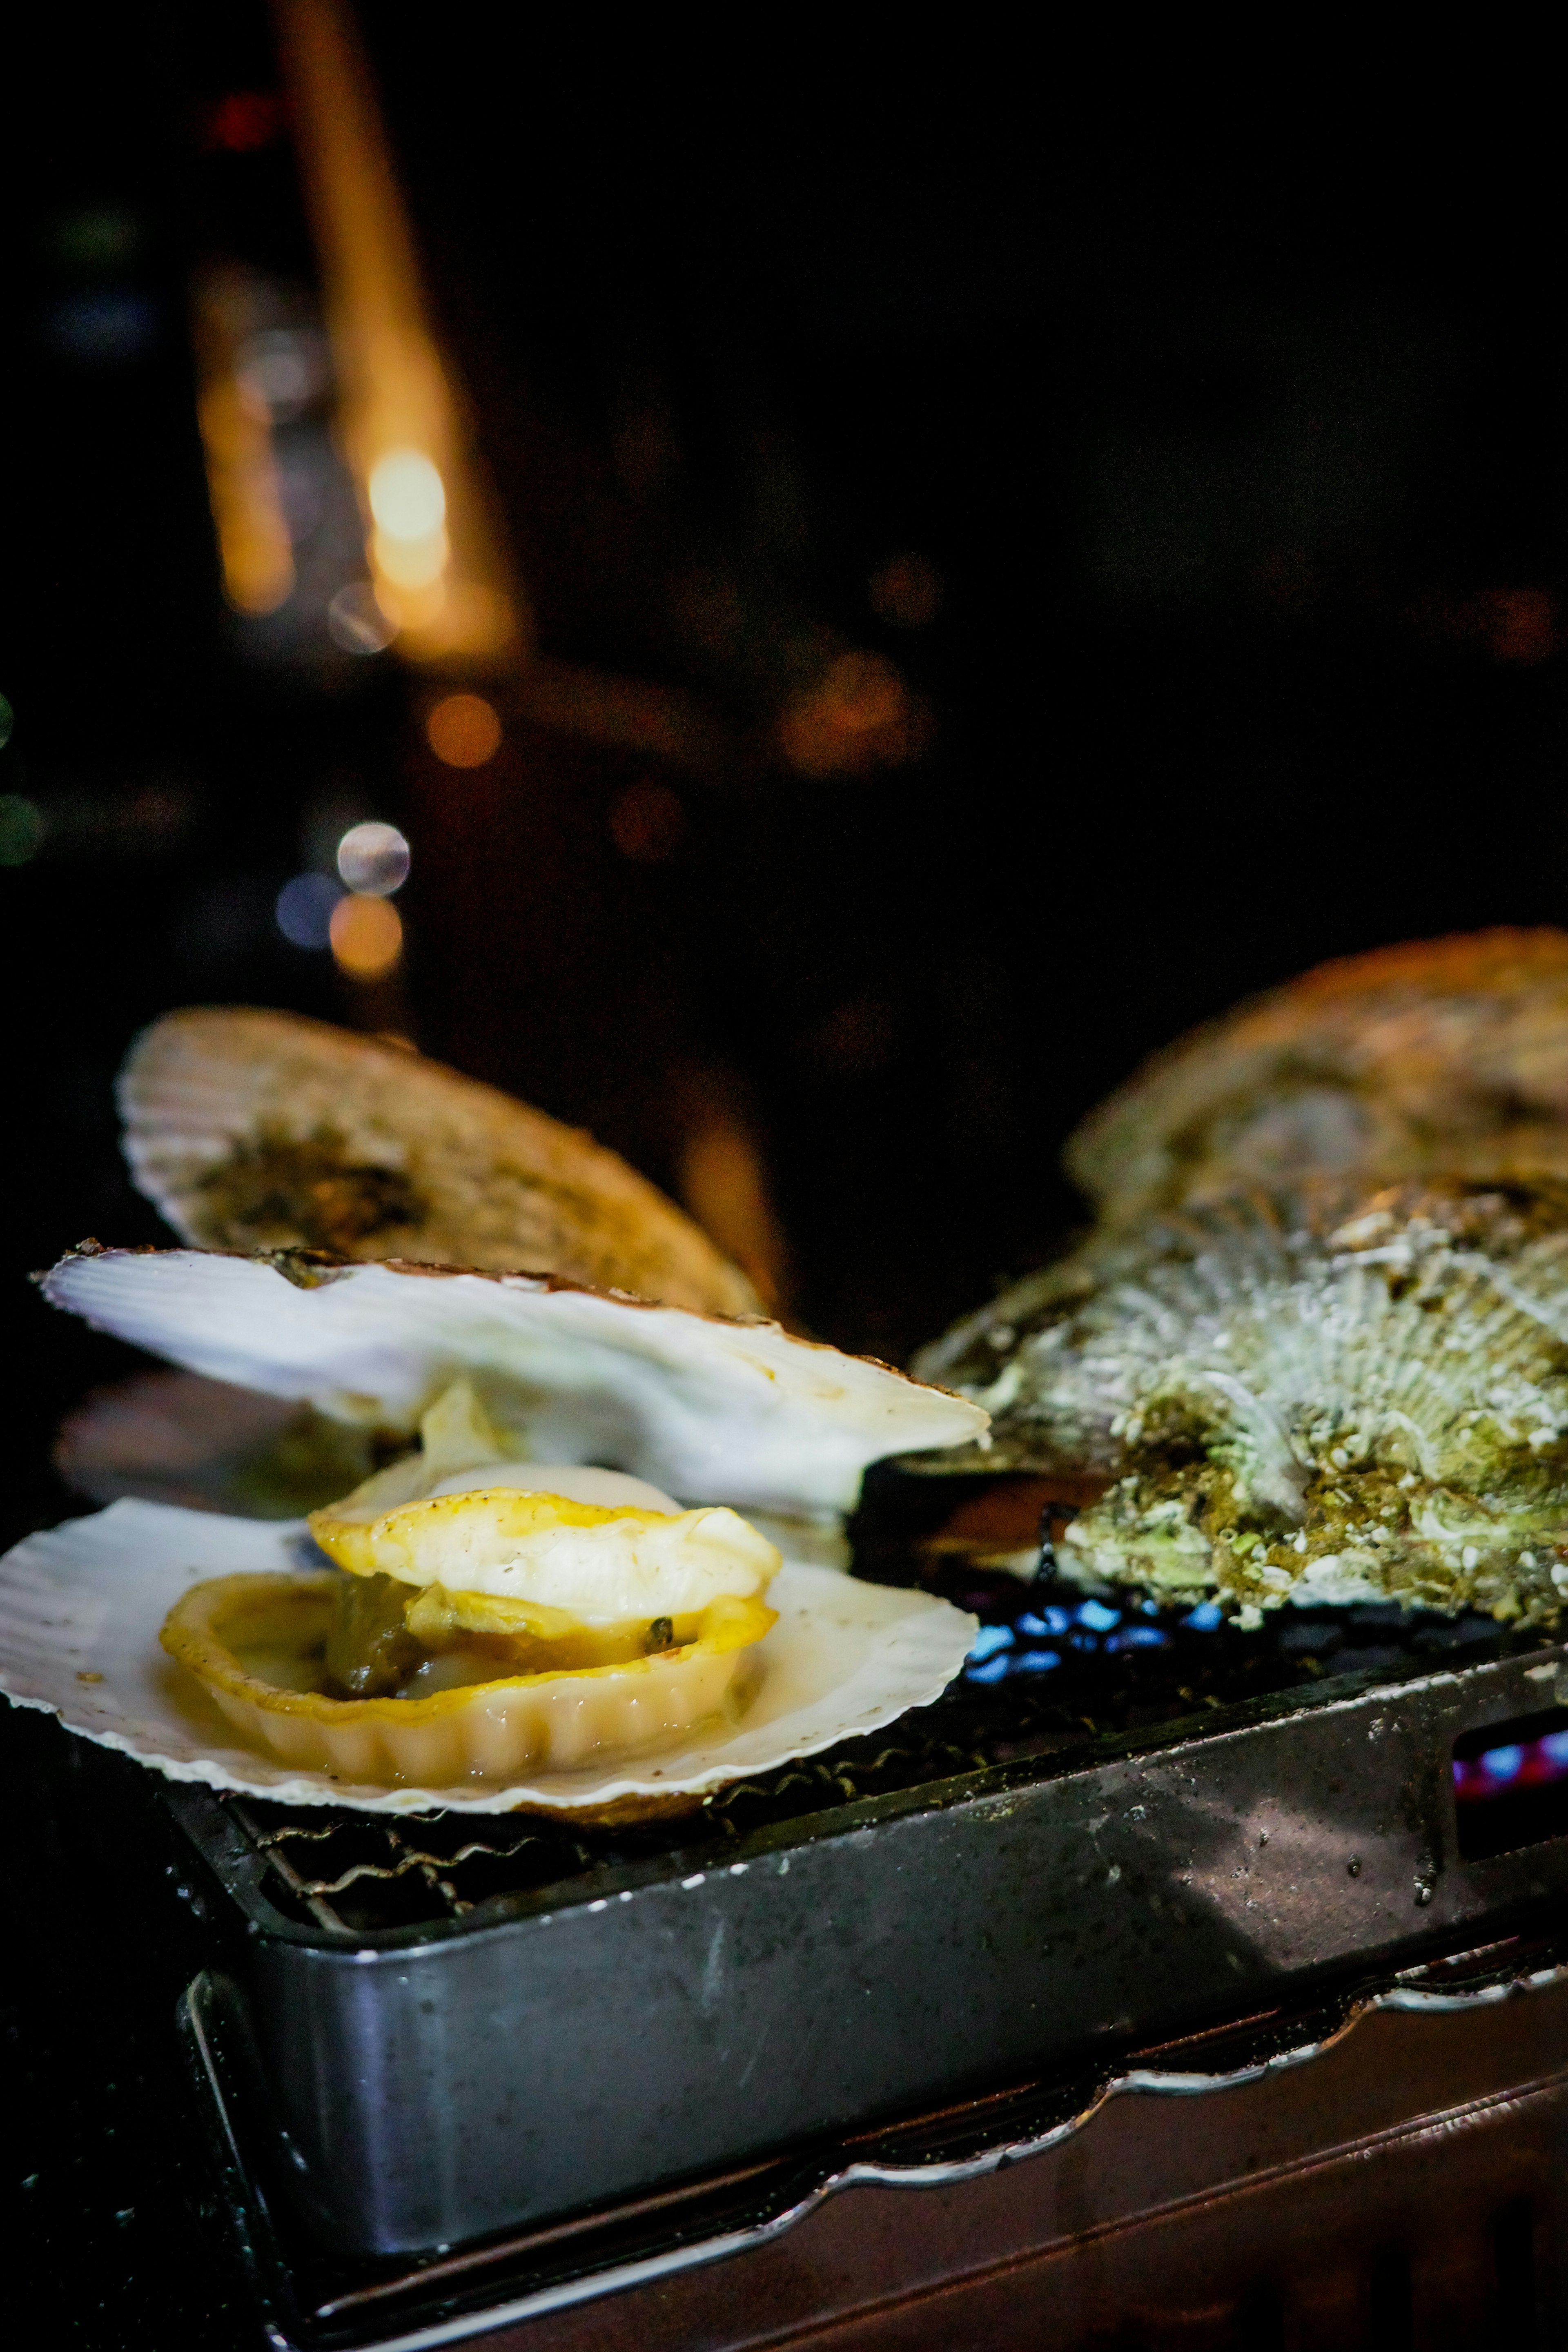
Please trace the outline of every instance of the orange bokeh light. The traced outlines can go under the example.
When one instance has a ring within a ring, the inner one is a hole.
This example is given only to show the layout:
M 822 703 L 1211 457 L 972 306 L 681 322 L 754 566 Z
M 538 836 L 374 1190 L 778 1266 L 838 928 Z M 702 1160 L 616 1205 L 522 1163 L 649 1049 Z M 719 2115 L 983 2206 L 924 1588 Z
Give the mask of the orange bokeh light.
M 682 846 L 687 828 L 686 812 L 679 796 L 668 786 L 645 779 L 627 787 L 611 805 L 608 820 L 612 839 L 624 856 L 639 863 L 663 863 L 674 857 Z
M 474 768 L 485 764 L 500 747 L 502 732 L 500 718 L 490 703 L 472 693 L 458 693 L 445 698 L 429 711 L 426 722 L 426 737 L 435 754 L 445 764 L 459 768 Z
M 1551 596 L 1537 589 L 1493 590 L 1478 600 L 1478 619 L 1489 649 L 1496 659 L 1530 665 L 1548 658 L 1557 651 L 1559 642 L 1556 614 Z
M 895 667 L 879 655 L 852 651 L 837 657 L 816 684 L 795 697 L 779 721 L 780 740 L 786 759 L 801 773 L 818 778 L 868 772 L 876 768 L 900 765 L 923 748 L 923 713 Z
M 912 552 L 892 557 L 872 574 L 868 585 L 871 606 L 881 619 L 899 628 L 915 628 L 928 625 L 938 614 L 943 596 L 941 575 L 929 559 Z
M 384 977 L 395 967 L 402 952 L 403 927 L 395 908 L 384 898 L 351 894 L 340 899 L 332 912 L 330 928 L 331 947 L 338 965 L 352 977 L 367 981 Z

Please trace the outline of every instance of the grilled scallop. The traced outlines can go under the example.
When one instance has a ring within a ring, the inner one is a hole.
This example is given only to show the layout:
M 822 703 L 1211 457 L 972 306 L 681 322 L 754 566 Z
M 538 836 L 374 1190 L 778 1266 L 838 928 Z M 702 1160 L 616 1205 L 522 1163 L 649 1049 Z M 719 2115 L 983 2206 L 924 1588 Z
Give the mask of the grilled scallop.
M 994 1416 L 989 1450 L 960 1453 L 962 1466 L 1100 1474 L 1107 1491 L 1070 1524 L 1058 1555 L 1070 1572 L 1179 1596 L 1217 1592 L 1248 1612 L 1283 1602 L 1382 1600 L 1538 1621 L 1556 1615 L 1568 1584 L 1568 1186 L 1551 1181 L 1489 1187 L 1454 1179 L 1360 1194 L 1259 1195 L 1188 1208 L 1131 1234 L 1097 1236 L 1075 1256 L 1015 1287 L 922 1355 L 921 1374 L 948 1381 Z
M 658 1809 L 882 1723 L 936 1696 L 963 1662 L 973 1621 L 924 1594 L 888 1593 L 804 1562 L 810 1538 L 854 1500 L 866 1465 L 887 1454 L 973 1437 L 986 1418 L 973 1403 L 760 1321 L 696 1314 L 543 1277 L 331 1259 L 323 1253 L 107 1252 L 93 1245 L 70 1254 L 43 1281 L 50 1300 L 205 1376 L 311 1405 L 340 1425 L 418 1443 L 309 1521 L 324 1568 L 285 1573 L 289 1530 L 132 1501 L 19 1548 L 0 1587 L 0 1682 L 167 1770 L 310 1801 L 421 1802 L 421 1791 L 462 1791 L 491 1806 Z M 152 1650 L 160 1617 L 164 1648 L 241 1737 L 243 1754 L 212 1753 L 163 1686 L 149 1686 L 135 1640 L 109 1631 L 154 1592 L 163 1597 L 140 1639 Z M 89 1662 L 79 1634 L 90 1621 L 105 1663 Z M 88 1699 L 72 1686 L 85 1674 L 106 1686 Z
M 310 1518 L 316 1542 L 347 1576 L 225 1577 L 194 1584 L 169 1612 L 161 1640 L 253 1742 L 286 1761 L 360 1779 L 443 1783 L 631 1755 L 739 1706 L 750 1650 L 776 1621 L 763 1597 L 781 1565 L 779 1550 L 730 1508 L 687 1511 L 646 1482 L 599 1468 L 515 1463 L 466 1380 L 456 1381 L 424 1417 L 421 1449 Z

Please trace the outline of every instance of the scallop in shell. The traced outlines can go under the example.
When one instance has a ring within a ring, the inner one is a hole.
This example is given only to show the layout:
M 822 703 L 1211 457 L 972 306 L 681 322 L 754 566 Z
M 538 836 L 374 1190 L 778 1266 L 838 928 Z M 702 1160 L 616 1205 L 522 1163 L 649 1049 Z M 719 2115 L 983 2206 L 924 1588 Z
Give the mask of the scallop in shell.
M 1190 1208 L 1130 1235 L 1096 1236 L 1077 1256 L 1013 1288 L 919 1359 L 923 1375 L 946 1379 L 994 1415 L 990 1448 L 956 1456 L 965 1467 L 1099 1471 L 1108 1491 L 1070 1524 L 1058 1555 L 1068 1574 L 1142 1584 L 1173 1596 L 1217 1591 L 1249 1612 L 1282 1602 L 1381 1600 L 1540 1621 L 1558 1612 L 1568 1574 L 1568 1187 L 1549 1182 L 1488 1188 L 1456 1180 L 1362 1195 L 1255 1196 Z
M 1328 963 L 1240 1006 L 1163 1050 L 1082 1123 L 1067 1145 L 1064 1164 L 1106 1223 L 1127 1225 L 1157 1212 L 1258 1186 L 1284 1188 L 1319 1176 L 1370 1185 L 1453 1173 L 1481 1181 L 1568 1172 L 1568 935 L 1557 929 L 1502 929 L 1404 944 Z
M 27 1538 L 0 1561 L 0 1688 L 14 1703 L 54 1713 L 70 1729 L 167 1776 L 296 1805 L 343 1805 L 378 1813 L 543 1811 L 593 1823 L 688 1811 L 715 1789 L 878 1729 L 938 1696 L 961 1668 L 976 1621 L 928 1595 L 859 1583 L 830 1570 L 786 1560 L 769 1591 L 778 1621 L 757 1648 L 758 1676 L 742 1712 L 720 1713 L 632 1754 L 547 1760 L 519 1772 L 395 1780 L 357 1772 L 347 1747 L 335 1773 L 259 1748 L 159 1645 L 158 1627 L 201 1584 L 275 1585 L 281 1597 L 300 1589 L 295 1535 L 286 1527 L 125 1499 L 102 1511 Z M 401 1702 L 370 1701 L 384 1712 Z
M 880 1726 L 936 1696 L 963 1664 L 973 1620 L 927 1595 L 865 1586 L 800 1559 L 796 1535 L 852 1501 L 868 1462 L 901 1448 L 961 1441 L 984 1430 L 984 1410 L 871 1362 L 795 1339 L 763 1320 L 734 1321 L 593 1291 L 555 1278 L 333 1260 L 320 1253 L 114 1252 L 73 1252 L 43 1280 L 51 1300 L 191 1369 L 279 1397 L 307 1399 L 346 1424 L 424 1431 L 424 1451 L 390 1466 L 311 1525 L 356 1577 L 382 1572 L 410 1514 L 467 1544 L 481 1517 L 571 1523 L 580 1548 L 651 1511 L 650 1544 L 718 1538 L 753 1559 L 747 1578 L 689 1596 L 690 1622 L 656 1619 L 645 1651 L 622 1656 L 614 1625 L 603 1657 L 405 1695 L 340 1700 L 310 1681 L 332 1606 L 330 1575 L 299 1574 L 296 1529 L 128 1500 L 18 1547 L 0 1575 L 0 1687 L 167 1772 L 304 1802 L 351 1802 L 395 1811 L 436 1804 L 574 1809 L 584 1818 L 697 1802 L 708 1789 Z M 421 1569 L 410 1580 L 438 1617 L 455 1603 L 458 1643 L 488 1586 L 449 1592 Z M 550 1609 L 497 1591 L 478 1631 L 525 1614 L 542 1640 L 555 1637 Z M 674 1496 L 745 1510 L 742 1530 L 721 1507 L 679 1514 Z M 163 1618 L 174 1666 L 153 1655 Z M 637 1501 L 626 1474 L 661 1490 Z
M 238 1007 L 173 1012 L 141 1034 L 118 1083 L 125 1152 L 135 1181 L 183 1239 L 205 1248 L 319 1246 L 360 1262 L 400 1256 L 490 1269 L 531 1267 L 696 1308 L 736 1315 L 760 1304 L 744 1276 L 720 1255 L 695 1223 L 610 1150 L 525 1104 L 424 1057 L 301 1016 Z

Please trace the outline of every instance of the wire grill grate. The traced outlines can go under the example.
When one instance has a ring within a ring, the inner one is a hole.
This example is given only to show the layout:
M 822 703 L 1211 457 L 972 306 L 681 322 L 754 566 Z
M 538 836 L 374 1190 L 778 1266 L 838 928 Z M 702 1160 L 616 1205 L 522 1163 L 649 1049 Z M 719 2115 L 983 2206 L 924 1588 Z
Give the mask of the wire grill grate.
M 923 1580 L 983 1621 L 968 1670 L 942 1698 L 889 1729 L 725 1789 L 693 1813 L 661 1822 L 605 1830 L 565 1828 L 540 1817 L 404 1816 L 284 1809 L 251 1800 L 226 1799 L 227 1810 L 270 1872 L 270 1893 L 285 1914 L 341 1937 L 464 1918 L 489 1901 L 559 1885 L 597 1867 L 733 1841 L 766 1825 L 1028 1757 L 1067 1754 L 1102 1736 L 1193 1719 L 1208 1710 L 1310 1685 L 1328 1675 L 1439 1664 L 1468 1664 L 1540 1644 L 1541 1634 L 1510 1634 L 1489 1619 L 1409 1614 L 1391 1606 L 1276 1612 L 1258 1632 L 1246 1634 L 1209 1612 L 1162 1612 L 1137 1602 L 1112 1608 L 1046 1574 L 1026 1584 L 1011 1575 L 961 1563 Z

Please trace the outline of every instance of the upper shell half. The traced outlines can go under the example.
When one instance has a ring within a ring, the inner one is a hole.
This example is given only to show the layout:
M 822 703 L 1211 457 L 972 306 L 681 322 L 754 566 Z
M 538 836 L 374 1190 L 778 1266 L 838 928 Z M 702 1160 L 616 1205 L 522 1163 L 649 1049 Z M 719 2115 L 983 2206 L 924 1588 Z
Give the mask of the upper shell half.
M 1254 1187 L 1284 1187 L 1321 1176 L 1373 1185 L 1454 1172 L 1485 1181 L 1545 1173 L 1568 1175 L 1568 933 L 1502 929 L 1395 947 L 1325 965 L 1233 1011 L 1161 1052 L 1080 1126 L 1067 1146 L 1066 1167 L 1107 1222 L 1126 1224 L 1162 1210 Z
M 190 1370 L 276 1397 L 304 1400 L 338 1422 L 405 1433 L 455 1377 L 471 1375 L 495 1421 L 516 1438 L 519 1459 L 602 1464 L 644 1477 L 680 1497 L 802 1515 L 848 1508 L 868 1463 L 892 1454 L 973 1440 L 985 1428 L 984 1409 L 872 1361 L 790 1336 L 770 1321 L 730 1319 L 588 1289 L 555 1277 L 407 1265 L 348 1263 L 319 1252 L 247 1257 L 217 1252 L 80 1250 L 64 1257 L 41 1284 L 50 1301 Z
M 747 1313 L 759 1303 L 745 1277 L 716 1251 L 697 1225 L 615 1154 L 529 1106 L 423 1057 L 311 1020 L 268 1011 L 221 1008 L 174 1012 L 143 1033 L 126 1061 L 118 1089 L 132 1178 L 184 1241 L 212 1248 L 321 1247 L 358 1261 L 402 1256 L 483 1268 L 535 1267 L 704 1311 Z
M 1488 1189 L 1457 1181 L 1358 1195 L 1258 1196 L 1191 1208 L 1128 1235 L 1099 1235 L 1074 1257 L 1014 1288 L 924 1353 L 918 1369 L 952 1383 L 994 1415 L 990 1450 L 968 1452 L 966 1467 L 1100 1472 L 1109 1491 L 1068 1528 L 1064 1563 L 1089 1575 L 1195 1592 L 1216 1588 L 1252 1608 L 1281 1601 L 1388 1598 L 1444 1608 L 1480 1606 L 1500 1616 L 1556 1614 L 1568 1576 L 1568 1190 L 1551 1182 Z

